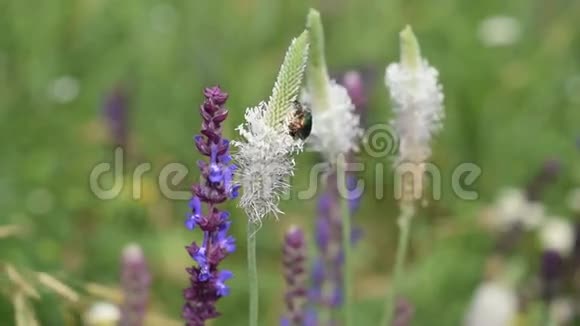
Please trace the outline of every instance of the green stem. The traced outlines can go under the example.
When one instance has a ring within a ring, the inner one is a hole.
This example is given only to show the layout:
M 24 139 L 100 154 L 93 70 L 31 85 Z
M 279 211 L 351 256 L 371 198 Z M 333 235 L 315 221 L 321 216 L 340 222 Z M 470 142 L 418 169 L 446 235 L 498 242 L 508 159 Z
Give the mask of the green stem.
M 392 281 L 391 288 L 386 297 L 384 316 L 381 326 L 388 325 L 392 325 L 394 316 L 394 312 L 396 304 L 396 296 L 399 289 L 402 278 L 405 263 L 410 240 L 411 221 L 414 214 L 414 208 L 410 205 L 401 206 L 401 212 L 398 219 L 399 233 L 397 249 Z
M 247 228 L 247 248 L 248 270 L 249 299 L 249 326 L 258 326 L 258 321 L 259 293 L 256 257 L 256 225 L 253 221 L 248 221 Z
M 351 217 L 348 199 L 343 195 L 339 196 L 341 210 L 342 222 L 342 246 L 344 257 L 344 264 L 343 268 L 344 272 L 343 282 L 344 294 L 344 325 L 348 326 L 352 325 L 352 318 L 353 280 L 352 275 L 351 234 Z M 346 161 L 344 155 L 338 157 L 340 163 L 337 172 L 337 178 L 339 189 L 339 194 L 347 193 L 340 190 L 342 187 L 346 192 Z

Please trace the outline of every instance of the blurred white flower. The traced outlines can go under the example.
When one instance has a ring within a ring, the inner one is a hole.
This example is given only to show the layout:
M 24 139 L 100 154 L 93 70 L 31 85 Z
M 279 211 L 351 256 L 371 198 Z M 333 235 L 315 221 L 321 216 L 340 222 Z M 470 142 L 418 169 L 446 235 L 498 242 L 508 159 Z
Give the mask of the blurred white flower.
M 312 110 L 312 117 L 313 121 L 311 134 L 306 143 L 311 146 L 313 150 L 317 151 L 323 154 L 326 161 L 335 164 L 338 154 L 345 154 L 349 152 L 358 150 L 358 140 L 363 136 L 363 131 L 360 127 L 360 117 L 355 112 L 355 108 L 350 98 L 346 89 L 341 85 L 337 84 L 333 79 L 326 85 L 328 97 L 327 102 L 329 107 L 323 108 L 317 107 L 315 101 L 311 101 L 313 92 L 311 88 L 304 92 L 302 97 L 303 101 L 309 104 Z
M 567 199 L 570 210 L 575 213 L 580 214 L 580 188 L 576 188 L 572 190 L 571 190 L 569 194 L 568 195 L 568 199 Z
M 542 225 L 539 234 L 540 239 L 543 249 L 556 251 L 563 257 L 568 257 L 572 252 L 575 240 L 575 234 L 573 225 L 568 221 L 560 217 L 549 217 Z
M 516 18 L 508 16 L 492 16 L 481 21 L 478 32 L 481 42 L 488 47 L 493 47 L 508 46 L 516 43 L 519 39 L 521 34 L 519 21 Z
M 421 163 L 426 161 L 431 155 L 430 143 L 433 135 L 442 129 L 442 121 L 444 117 L 442 86 L 438 82 L 438 71 L 432 67 L 421 57 L 418 42 L 408 26 L 401 34 L 401 62 L 390 64 L 386 70 L 385 82 L 389 89 L 395 117 L 391 123 L 399 135 L 399 158 L 397 163 L 406 162 Z
M 532 202 L 527 199 L 525 193 L 518 189 L 512 188 L 508 188 L 501 191 L 492 209 L 492 213 L 490 217 L 490 224 L 495 230 L 502 231 L 508 231 L 515 225 L 521 225 L 527 230 L 537 229 L 545 218 L 544 207 L 540 202 Z
M 477 289 L 474 294 L 464 322 L 464 326 L 512 326 L 517 314 L 518 304 L 517 296 L 514 290 L 506 285 L 496 282 L 487 281 L 481 284 Z
M 75 77 L 71 76 L 61 76 L 50 83 L 48 91 L 48 96 L 56 102 L 61 104 L 65 104 L 73 101 L 78 96 L 80 88 L 79 81 Z
M 355 112 L 355 107 L 348 93 L 347 89 L 329 78 L 325 61 L 324 45 L 324 33 L 319 11 L 311 9 L 307 18 L 307 25 L 311 38 L 311 49 L 307 75 L 307 87 L 302 96 L 302 100 L 312 109 L 312 130 L 311 135 L 307 140 L 312 149 L 321 153 L 327 162 L 333 165 L 336 164 L 339 155 L 358 150 L 358 142 L 364 133 L 360 127 L 360 118 Z
M 245 141 L 233 142 L 240 149 L 234 156 L 239 167 L 237 174 L 241 183 L 243 191 L 240 201 L 240 205 L 252 221 L 257 222 L 270 213 L 277 217 L 281 212 L 278 207 L 280 196 L 289 190 L 288 178 L 292 176 L 295 163 L 291 155 L 302 150 L 302 141 L 293 139 L 288 133 L 286 128 L 273 128 L 267 122 L 267 115 L 268 107 L 266 103 L 261 103 L 258 107 L 250 108 L 246 111 L 245 116 L 246 123 L 237 129 Z
M 306 31 L 292 42 L 287 52 L 271 95 L 267 103 L 261 103 L 256 107 L 248 108 L 245 113 L 245 122 L 237 128 L 243 140 L 231 142 L 239 149 L 234 155 L 238 169 L 236 174 L 242 186 L 243 191 L 239 204 L 252 222 L 258 223 L 269 214 L 273 214 L 276 218 L 280 212 L 278 205 L 281 195 L 285 194 L 290 188 L 288 180 L 293 174 L 294 164 L 293 154 L 302 150 L 303 143 L 302 139 L 294 139 L 289 133 L 289 123 L 294 115 L 293 101 L 297 100 L 308 54 L 308 33 Z
M 85 325 L 90 326 L 110 326 L 117 325 L 120 319 L 121 314 L 119 308 L 115 305 L 111 303 L 102 301 L 104 302 L 97 302 L 91 305 L 84 315 Z
M 554 299 L 550 304 L 549 312 L 552 325 L 556 326 L 565 325 L 570 325 L 574 317 L 575 313 L 575 308 L 574 301 L 570 298 L 563 297 Z

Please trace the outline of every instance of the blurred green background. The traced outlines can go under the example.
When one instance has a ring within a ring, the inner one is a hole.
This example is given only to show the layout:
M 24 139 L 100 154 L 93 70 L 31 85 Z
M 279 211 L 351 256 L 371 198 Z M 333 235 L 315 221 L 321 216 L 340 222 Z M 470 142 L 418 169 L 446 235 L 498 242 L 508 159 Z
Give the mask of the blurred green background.
M 183 247 L 201 236 L 182 227 L 188 203 L 166 199 L 158 192 L 157 172 L 168 162 L 180 162 L 192 167 L 186 181 L 176 187 L 186 189 L 197 179 L 195 161 L 200 158 L 191 139 L 200 129 L 199 107 L 203 87 L 219 84 L 230 94 L 226 136 L 235 138 L 234 127 L 242 122 L 244 109 L 267 98 L 289 41 L 303 30 L 309 7 L 320 10 L 325 27 L 327 62 L 331 71 L 362 69 L 371 72 L 366 80 L 370 100 L 365 112 L 367 125 L 389 121 L 391 110 L 383 78 L 386 65 L 398 59 L 398 33 L 407 23 L 413 26 L 425 57 L 438 69 L 445 93 L 446 118 L 444 131 L 435 139 L 433 160 L 443 174 L 443 198 L 422 210 L 413 233 L 412 252 L 405 293 L 415 305 L 415 325 L 451 325 L 459 325 L 471 294 L 480 281 L 487 256 L 493 246 L 493 238 L 478 224 L 478 215 L 503 186 L 524 186 L 547 158 L 561 159 L 563 170 L 558 182 L 546 192 L 546 207 L 559 215 L 570 215 L 564 200 L 568 190 L 580 183 L 580 154 L 576 143 L 580 133 L 580 2 L 571 0 L 409 1 L 319 1 L 241 0 L 237 1 L 71 0 L 0 0 L 0 226 L 18 225 L 24 233 L 0 238 L 0 261 L 24 270 L 46 271 L 79 291 L 88 281 L 115 288 L 118 284 L 120 252 L 125 244 L 136 241 L 144 247 L 153 275 L 152 309 L 169 318 L 180 321 L 181 291 L 188 281 L 184 268 L 192 262 Z M 379 317 L 393 259 L 396 232 L 397 205 L 392 198 L 392 178 L 387 174 L 383 186 L 385 198 L 377 201 L 371 192 L 364 197 L 355 223 L 363 229 L 364 237 L 355 250 L 357 324 L 369 325 Z M 265 221 L 258 237 L 262 324 L 275 325 L 283 308 L 283 283 L 280 258 L 282 233 L 291 224 L 299 224 L 311 235 L 316 212 L 316 198 L 305 201 L 286 201 L 281 205 L 287 214 L 279 221 Z M 119 199 L 101 201 L 89 191 L 89 173 L 96 164 L 113 159 L 112 141 L 102 109 L 107 95 L 121 84 L 128 98 L 129 133 L 125 187 Z M 214 325 L 242 325 L 246 317 L 245 218 L 232 202 L 228 204 L 239 249 L 223 263 L 235 272 L 231 296 L 220 301 L 219 308 L 224 314 Z M 484 172 L 473 187 L 481 196 L 475 201 L 461 201 L 452 194 L 449 180 L 454 167 L 462 162 L 475 162 Z M 497 15 L 512 17 L 520 31 L 510 43 L 494 47 L 482 32 L 484 20 Z M 33 303 L 42 325 L 63 325 L 66 313 L 83 308 L 54 309 L 67 304 L 49 290 L 41 290 L 42 300 Z M 132 200 L 130 185 L 132 167 L 150 161 L 154 170 L 145 174 L 143 199 Z M 0 308 L 0 325 L 13 325 L 9 280 L 0 275 Z M 319 160 L 315 153 L 305 153 L 298 158 L 295 191 L 305 187 L 310 166 Z M 362 154 L 358 155 L 368 169 L 360 175 L 374 189 L 374 164 L 392 164 L 387 160 Z

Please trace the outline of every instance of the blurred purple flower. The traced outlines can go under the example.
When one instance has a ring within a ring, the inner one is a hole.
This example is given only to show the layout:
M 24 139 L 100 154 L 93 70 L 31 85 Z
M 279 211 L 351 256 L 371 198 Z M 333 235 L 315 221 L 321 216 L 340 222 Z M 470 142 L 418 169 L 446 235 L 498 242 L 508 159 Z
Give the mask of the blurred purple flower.
M 306 303 L 306 252 L 305 237 L 303 232 L 300 228 L 293 226 L 286 232 L 283 250 L 283 258 L 284 274 L 287 288 L 285 296 L 286 310 L 286 315 L 282 318 L 280 326 L 302 326 L 305 322 L 304 304 Z
M 309 290 L 309 299 L 311 306 L 316 306 L 321 309 L 335 310 L 341 306 L 343 301 L 342 276 L 342 268 L 344 260 L 342 249 L 342 222 L 340 208 L 340 195 L 337 184 L 336 174 L 330 174 L 327 180 L 327 190 L 320 196 L 318 204 L 318 215 L 315 224 L 315 238 L 318 252 L 311 271 L 311 286 Z M 350 214 L 354 215 L 359 205 L 360 197 L 353 194 L 355 179 L 351 176 L 347 176 L 347 185 Z M 361 236 L 361 229 L 353 228 L 350 241 L 354 245 Z M 331 325 L 337 320 L 330 320 Z
M 234 184 L 233 177 L 235 166 L 230 164 L 229 141 L 223 138 L 221 123 L 226 119 L 228 112 L 224 106 L 228 96 L 218 86 L 204 89 L 205 100 L 200 109 L 202 124 L 201 135 L 194 137 L 195 145 L 201 154 L 209 157 L 209 162 L 203 161 L 197 162 L 204 182 L 192 186 L 193 196 L 189 204 L 191 211 L 184 224 L 188 229 L 193 230 L 197 227 L 203 232 L 203 240 L 201 246 L 194 242 L 185 248 L 197 265 L 186 269 L 190 276 L 190 286 L 183 291 L 186 302 L 183 307 L 183 316 L 188 326 L 199 326 L 204 325 L 206 320 L 218 317 L 220 315 L 215 306 L 217 300 L 229 294 L 229 289 L 225 282 L 234 275 L 228 270 L 219 270 L 218 266 L 223 259 L 235 250 L 235 239 L 227 234 L 230 226 L 229 213 L 219 210 L 216 205 L 237 197 L 239 186 Z M 206 204 L 207 208 L 205 215 L 202 209 L 202 203 Z
M 315 310 L 311 309 L 310 309 L 306 311 L 303 326 L 318 326 L 318 317 Z
M 339 83 L 345 87 L 352 102 L 355 106 L 355 111 L 361 118 L 361 125 L 364 125 L 365 117 L 369 100 L 369 94 L 374 84 L 376 77 L 379 73 L 375 67 L 371 66 L 360 66 L 358 67 L 332 73 L 332 75 Z
M 528 200 L 533 201 L 540 201 L 544 191 L 550 184 L 554 183 L 557 177 L 560 173 L 562 169 L 561 162 L 556 159 L 546 159 L 543 164 L 541 168 L 529 183 L 526 188 L 526 193 Z
M 353 103 L 358 111 L 362 111 L 366 106 L 368 101 L 367 92 L 365 88 L 365 82 L 361 73 L 355 70 L 349 70 L 343 74 L 341 82 L 346 89 Z
M 572 258 L 574 265 L 575 268 L 580 269 L 580 222 L 576 222 L 574 230 L 575 234 L 575 239 L 572 254 Z
M 132 244 L 125 247 L 122 254 L 121 269 L 121 285 L 123 293 L 123 302 L 121 306 L 121 313 L 120 326 L 139 326 L 143 324 L 149 297 L 149 293 L 151 278 L 145 257 L 141 248 L 137 244 Z
M 496 251 L 504 254 L 508 254 L 514 251 L 514 250 L 520 242 L 524 234 L 525 229 L 523 223 L 519 222 L 512 225 L 505 231 L 500 234 L 496 242 Z
M 398 298 L 396 303 L 394 317 L 392 326 L 410 326 L 411 324 L 414 313 L 414 308 L 412 304 L 407 300 L 403 298 Z
M 110 136 L 115 146 L 126 148 L 128 140 L 128 96 L 126 92 L 122 87 L 118 86 L 111 91 L 106 97 L 103 109 L 103 113 L 106 124 L 109 130 Z
M 547 250 L 543 252 L 541 260 L 540 273 L 541 278 L 542 294 L 543 300 L 550 301 L 555 297 L 562 282 L 562 278 L 564 273 L 564 259 L 557 251 L 551 250 Z

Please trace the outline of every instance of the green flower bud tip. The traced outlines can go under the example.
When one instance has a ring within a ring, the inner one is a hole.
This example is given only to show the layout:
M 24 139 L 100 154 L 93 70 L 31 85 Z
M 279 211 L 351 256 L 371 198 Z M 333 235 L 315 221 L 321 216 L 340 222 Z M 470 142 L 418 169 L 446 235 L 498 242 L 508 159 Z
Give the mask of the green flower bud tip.
M 416 69 L 420 66 L 421 62 L 421 57 L 419 44 L 410 26 L 407 25 L 400 34 L 401 50 L 401 64 L 411 69 Z

